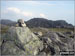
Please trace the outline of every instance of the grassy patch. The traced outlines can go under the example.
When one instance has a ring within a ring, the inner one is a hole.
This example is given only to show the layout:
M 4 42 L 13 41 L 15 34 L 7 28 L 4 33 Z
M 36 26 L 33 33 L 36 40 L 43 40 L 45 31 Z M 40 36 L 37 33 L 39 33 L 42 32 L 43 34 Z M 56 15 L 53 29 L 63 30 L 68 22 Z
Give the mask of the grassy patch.
M 7 26 L 3 27 L 1 27 L 0 32 L 2 34 L 6 33 L 9 27 Z
M 49 31 L 58 32 L 68 32 L 75 31 L 70 29 L 64 28 L 30 28 L 32 32 L 36 32 L 41 31 L 43 34 Z
M 70 31 L 68 32 L 72 31 L 73 31 L 73 30 L 65 28 L 49 28 L 48 27 L 49 31 L 60 32 L 67 32 Z

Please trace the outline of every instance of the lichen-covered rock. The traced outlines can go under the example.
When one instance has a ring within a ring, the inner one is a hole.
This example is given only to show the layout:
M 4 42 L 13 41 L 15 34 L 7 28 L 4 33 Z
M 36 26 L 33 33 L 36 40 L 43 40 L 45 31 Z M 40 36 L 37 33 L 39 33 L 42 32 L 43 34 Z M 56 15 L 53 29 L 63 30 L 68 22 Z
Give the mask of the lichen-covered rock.
M 11 41 L 6 41 L 8 42 L 4 42 L 1 47 L 2 51 L 1 49 L 1 54 L 4 55 L 18 55 L 16 54 L 20 55 L 25 54 L 25 51 L 21 48 L 16 45 L 15 42 Z
M 43 48 L 43 44 L 36 35 L 33 34 L 28 28 L 29 27 L 11 27 L 6 34 L 3 39 L 3 42 L 1 47 L 2 49 L 1 48 L 2 54 L 3 55 L 7 54 L 10 55 L 15 55 L 13 54 L 17 55 L 19 54 L 32 55 L 37 55 L 39 51 L 41 51 Z
M 60 51 L 74 51 L 74 43 L 75 41 L 71 38 L 70 38 L 62 33 L 60 32 L 47 32 L 47 33 L 39 39 L 42 41 L 43 41 L 44 47 L 44 49 L 39 53 L 45 52 L 47 56 L 48 55 L 60 55 Z
M 71 38 L 70 37 L 65 34 L 67 33 L 62 32 L 64 33 L 60 32 L 54 32 L 50 31 L 46 32 L 43 36 L 39 36 L 35 34 L 32 33 L 28 27 L 11 27 L 8 31 L 7 33 L 0 37 L 3 37 L 1 39 L 3 40 L 0 42 L 1 44 L 0 43 L 1 47 L 0 50 L 1 48 L 1 54 L 4 55 L 18 55 L 29 56 L 27 55 L 34 56 L 32 55 L 37 56 L 37 55 L 42 56 L 51 56 L 56 55 L 54 56 L 60 55 L 60 51 L 74 51 L 75 47 L 74 44 L 75 46 L 75 40 L 74 42 L 75 39 Z

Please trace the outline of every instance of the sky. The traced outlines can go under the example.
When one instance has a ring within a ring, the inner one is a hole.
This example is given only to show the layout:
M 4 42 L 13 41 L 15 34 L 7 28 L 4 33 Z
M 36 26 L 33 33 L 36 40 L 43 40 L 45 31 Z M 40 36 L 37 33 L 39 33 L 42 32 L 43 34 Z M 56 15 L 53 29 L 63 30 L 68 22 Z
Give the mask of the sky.
M 50 20 L 55 20 L 53 21 L 58 20 L 64 20 L 68 22 L 69 23 L 74 25 L 74 1 L 73 0 L 71 1 L 61 1 L 57 0 L 59 1 L 1 1 L 1 19 L 9 19 L 15 21 L 17 21 L 19 19 L 24 19 L 25 21 L 29 20 L 33 18 L 44 18 Z

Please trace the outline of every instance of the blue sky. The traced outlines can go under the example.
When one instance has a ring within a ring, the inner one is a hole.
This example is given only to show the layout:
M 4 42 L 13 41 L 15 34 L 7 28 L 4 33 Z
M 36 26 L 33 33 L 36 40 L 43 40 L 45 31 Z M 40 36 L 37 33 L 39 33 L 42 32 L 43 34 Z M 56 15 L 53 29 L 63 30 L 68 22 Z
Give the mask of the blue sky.
M 26 21 L 31 19 L 32 18 L 36 17 L 49 19 L 50 20 L 65 20 L 69 23 L 73 24 L 74 26 L 74 1 L 1 1 L 1 18 L 4 19 L 11 19 L 9 20 L 17 21 L 17 19 L 21 19 L 22 18 Z

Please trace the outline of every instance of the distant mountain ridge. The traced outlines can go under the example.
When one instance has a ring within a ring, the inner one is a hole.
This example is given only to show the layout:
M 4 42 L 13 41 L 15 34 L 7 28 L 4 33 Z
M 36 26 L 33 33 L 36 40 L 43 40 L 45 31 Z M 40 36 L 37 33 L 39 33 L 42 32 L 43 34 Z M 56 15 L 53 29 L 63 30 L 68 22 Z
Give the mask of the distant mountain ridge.
M 48 20 L 44 18 L 35 18 L 31 19 L 27 21 L 24 22 L 26 23 L 28 27 L 38 27 L 51 28 L 53 27 L 58 28 L 58 27 L 63 28 L 73 28 L 73 25 L 72 24 L 68 24 L 65 20 L 55 20 L 57 21 Z M 0 24 L 11 26 L 16 25 L 14 24 L 18 23 L 10 20 L 1 19 L 3 20 L 0 20 Z
M 63 28 L 67 27 L 68 28 L 69 27 L 70 28 L 74 26 L 72 24 L 68 24 L 65 20 L 57 20 L 55 21 L 49 20 L 42 18 L 34 18 L 30 20 L 25 23 L 30 27 L 44 27 L 48 28 L 53 27 L 58 27 Z
M 0 22 L 0 24 L 10 26 L 12 26 L 16 24 L 16 22 L 11 20 L 5 19 L 1 19 Z

